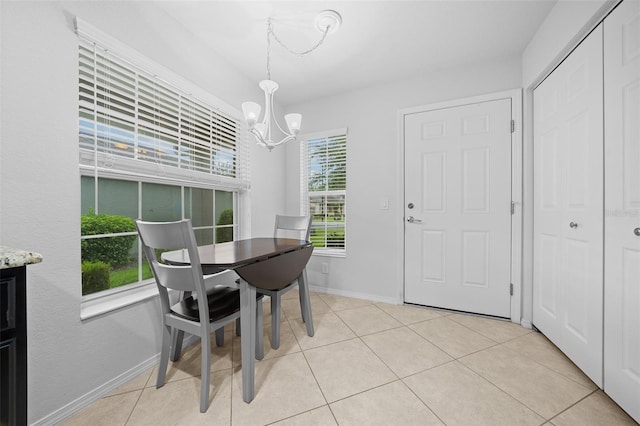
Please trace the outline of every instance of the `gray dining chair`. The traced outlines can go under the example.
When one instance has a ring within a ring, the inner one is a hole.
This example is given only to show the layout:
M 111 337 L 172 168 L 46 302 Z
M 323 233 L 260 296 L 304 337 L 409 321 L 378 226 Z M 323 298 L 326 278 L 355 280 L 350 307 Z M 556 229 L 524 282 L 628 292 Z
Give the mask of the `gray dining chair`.
M 240 297 L 238 289 L 214 283 L 224 274 L 234 273 L 229 270 L 206 276 L 206 285 L 201 265 L 191 221 L 189 219 L 175 222 L 146 222 L 137 220 L 136 225 L 145 255 L 150 265 L 158 288 L 162 320 L 162 346 L 156 388 L 164 386 L 173 336 L 175 358 L 179 357 L 184 332 L 199 336 L 201 344 L 201 385 L 200 412 L 205 412 L 209 404 L 210 365 L 211 354 L 210 339 L 211 332 L 216 331 L 216 344 L 223 345 L 224 326 L 240 317 Z M 190 264 L 177 266 L 164 263 L 159 259 L 158 251 L 186 249 Z M 263 337 L 262 301 L 258 300 L 256 319 L 256 357 L 261 360 L 263 352 Z M 177 302 L 172 302 L 168 289 L 180 291 L 181 296 Z
M 270 296 L 272 337 L 271 346 L 274 349 L 278 349 L 280 345 L 280 329 L 281 301 L 282 295 L 297 286 L 299 287 L 299 296 L 302 318 L 305 323 L 308 336 L 313 337 L 314 331 L 308 283 L 306 272 L 306 268 L 304 268 L 300 277 L 282 288 L 274 290 L 269 290 L 262 288 L 257 288 L 257 293 Z M 296 216 L 276 215 L 274 231 L 274 237 L 294 238 L 309 241 L 312 220 L 312 216 Z

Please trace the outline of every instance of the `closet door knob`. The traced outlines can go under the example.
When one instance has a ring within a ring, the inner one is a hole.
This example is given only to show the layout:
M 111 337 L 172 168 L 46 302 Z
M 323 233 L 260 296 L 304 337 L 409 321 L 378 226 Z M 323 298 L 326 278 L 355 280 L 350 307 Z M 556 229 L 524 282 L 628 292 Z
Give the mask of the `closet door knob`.
M 640 228 L 635 228 L 634 230 L 634 234 L 637 236 L 640 236 Z
M 574 222 L 570 222 L 569 226 L 572 228 L 577 228 L 578 226 L 578 224 Z

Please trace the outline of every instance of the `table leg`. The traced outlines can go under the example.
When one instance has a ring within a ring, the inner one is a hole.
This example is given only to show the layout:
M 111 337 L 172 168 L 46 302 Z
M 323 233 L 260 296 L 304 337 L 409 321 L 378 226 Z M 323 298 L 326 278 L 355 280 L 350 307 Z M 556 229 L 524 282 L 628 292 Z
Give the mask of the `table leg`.
M 242 369 L 242 384 L 243 400 L 248 403 L 252 401 L 254 397 L 255 373 L 255 354 L 256 299 L 256 289 L 244 280 L 240 279 L 240 286 L 241 332 L 241 347 Z

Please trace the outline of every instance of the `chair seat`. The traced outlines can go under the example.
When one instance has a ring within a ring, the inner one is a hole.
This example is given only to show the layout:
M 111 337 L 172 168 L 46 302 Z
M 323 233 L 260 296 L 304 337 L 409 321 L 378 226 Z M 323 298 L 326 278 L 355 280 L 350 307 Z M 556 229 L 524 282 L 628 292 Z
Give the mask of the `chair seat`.
M 207 298 L 209 310 L 209 316 L 210 322 L 214 322 L 220 319 L 240 311 L 240 303 L 239 290 L 232 288 L 220 286 L 221 287 L 215 287 L 207 291 Z M 178 316 L 193 321 L 199 322 L 198 300 L 191 295 L 180 302 L 171 307 L 171 311 Z M 263 296 L 257 294 L 255 299 L 261 300 Z

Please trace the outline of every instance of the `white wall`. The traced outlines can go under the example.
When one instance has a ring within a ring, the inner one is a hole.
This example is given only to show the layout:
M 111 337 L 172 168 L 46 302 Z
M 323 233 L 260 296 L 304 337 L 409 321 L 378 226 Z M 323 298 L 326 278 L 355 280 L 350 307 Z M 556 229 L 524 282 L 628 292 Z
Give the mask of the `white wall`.
M 76 15 L 192 81 L 232 105 L 238 105 L 246 98 L 261 99 L 255 83 L 247 80 L 205 47 L 192 41 L 188 33 L 148 2 L 11 2 L 1 1 L 1 61 L 0 236 L 0 244 L 40 252 L 44 258 L 43 264 L 28 266 L 28 418 L 30 423 L 42 420 L 55 420 L 57 410 L 153 358 L 159 349 L 159 314 L 156 300 L 152 299 L 91 320 L 80 321 L 81 286 L 80 259 L 80 184 L 78 166 L 78 42 L 73 30 L 73 19 Z M 271 233 L 274 214 L 284 207 L 284 152 L 268 154 L 252 147 L 252 232 Z
M 313 257 L 308 267 L 310 284 L 328 292 L 396 303 L 403 302 L 403 190 L 401 186 L 402 170 L 400 150 L 398 114 L 400 109 L 521 87 L 520 57 L 515 57 L 426 75 L 420 78 L 348 93 L 298 105 L 291 105 L 286 109 L 303 113 L 303 132 L 310 133 L 348 127 L 347 170 L 347 258 Z M 287 210 L 289 214 L 297 214 L 299 210 L 299 147 L 295 142 L 287 145 Z M 389 210 L 378 209 L 381 198 L 389 198 Z M 321 274 L 321 263 L 328 263 L 329 275 Z
M 597 24 L 619 0 L 594 0 L 584 1 L 560 0 L 550 12 L 522 54 L 522 79 L 524 88 L 523 111 L 524 118 L 523 165 L 523 214 L 524 218 L 523 235 L 523 267 L 522 312 L 523 324 L 530 324 L 532 320 L 533 292 L 533 132 L 533 90 L 544 78 Z

